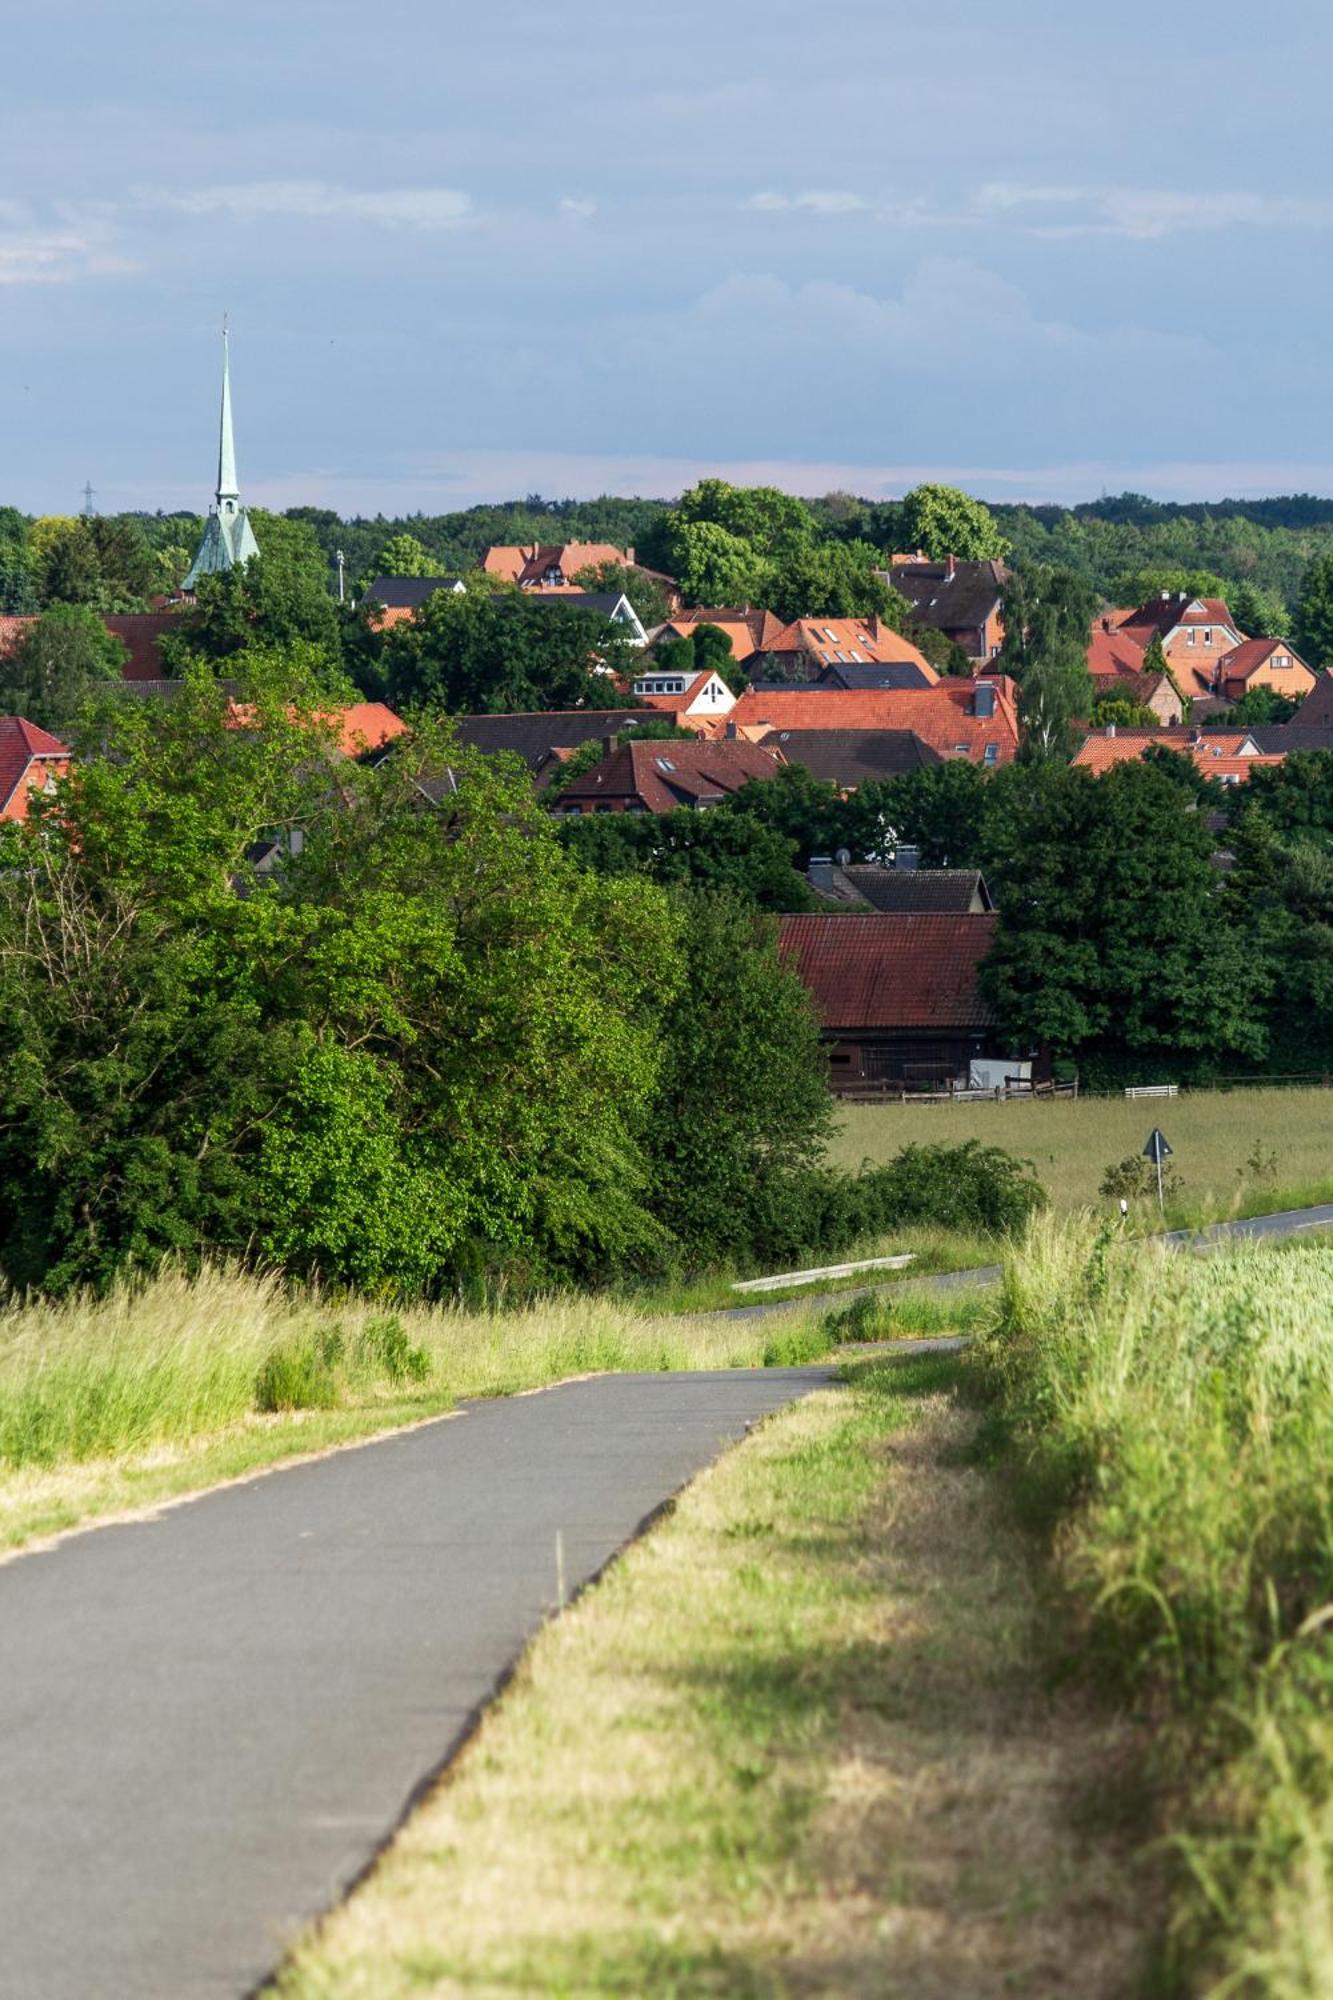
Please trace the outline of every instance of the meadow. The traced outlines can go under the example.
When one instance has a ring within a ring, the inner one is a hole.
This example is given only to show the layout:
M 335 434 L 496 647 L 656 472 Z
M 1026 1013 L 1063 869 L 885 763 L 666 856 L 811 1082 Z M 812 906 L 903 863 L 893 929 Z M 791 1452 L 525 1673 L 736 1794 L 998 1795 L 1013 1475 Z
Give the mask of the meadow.
M 1333 1248 L 1311 1242 L 1180 1259 L 1155 1244 L 1123 1249 L 1107 1237 L 1045 1217 L 1008 1261 L 996 1312 L 966 1365 L 990 1411 L 992 1461 L 1008 1474 L 1021 1512 L 1049 1547 L 1058 1609 L 1051 1632 L 1064 1666 L 1146 1724 L 1139 1763 L 1155 1794 L 1155 1834 L 1175 1862 L 1175 1898 L 1164 1951 L 1167 1989 L 1270 2000 L 1310 2000 L 1333 1990 L 1333 1487 Z
M 1098 1192 L 1107 1168 L 1140 1152 L 1152 1127 L 1160 1126 L 1174 1150 L 1170 1164 L 1181 1184 L 1167 1218 L 1182 1225 L 1324 1200 L 1333 1192 L 1333 1092 L 1316 1089 L 1246 1089 L 1221 1092 L 1191 1092 L 1169 1100 L 1129 1100 L 1109 1096 L 996 1103 L 841 1105 L 830 1155 L 835 1164 L 854 1171 L 865 1159 L 879 1164 L 910 1143 L 956 1145 L 972 1137 L 1030 1159 L 1058 1211 L 1115 1206 Z

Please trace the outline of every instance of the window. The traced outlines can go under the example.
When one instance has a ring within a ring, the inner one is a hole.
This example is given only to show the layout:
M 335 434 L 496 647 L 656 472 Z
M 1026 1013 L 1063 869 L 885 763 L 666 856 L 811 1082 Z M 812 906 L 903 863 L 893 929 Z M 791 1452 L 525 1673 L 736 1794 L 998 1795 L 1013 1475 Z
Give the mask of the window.
M 1192 627 L 1188 629 L 1188 645 L 1193 646 L 1196 642 L 1197 635 L 1196 628 Z
M 1205 646 L 1211 646 L 1213 642 L 1213 633 L 1212 628 L 1204 628 L 1203 635 L 1203 642 Z
M 984 749 L 984 762 L 988 765 L 998 764 L 998 745 L 994 743 L 987 743 Z
M 868 663 L 862 653 L 855 648 L 851 648 L 851 661 L 863 664 Z
M 955 753 L 961 755 L 966 755 L 970 746 L 966 743 L 955 743 Z
M 676 767 L 672 761 L 668 758 L 660 755 L 655 761 L 659 769 L 668 773 L 674 772 Z

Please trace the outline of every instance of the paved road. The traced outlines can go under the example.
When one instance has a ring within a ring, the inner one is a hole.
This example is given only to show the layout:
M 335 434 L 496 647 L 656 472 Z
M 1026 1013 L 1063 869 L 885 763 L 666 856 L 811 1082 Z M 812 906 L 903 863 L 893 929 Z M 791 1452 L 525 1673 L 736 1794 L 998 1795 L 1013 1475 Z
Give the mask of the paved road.
M 387 1836 L 417 1789 L 452 1751 L 556 1598 L 555 1533 L 561 1529 L 569 1589 L 593 1576 L 663 1501 L 755 1421 L 833 1376 L 831 1368 L 604 1377 L 524 1398 L 471 1405 L 458 1417 L 205 1496 L 151 1520 L 103 1528 L 0 1567 L 0 1993 L 8 2000 L 233 2000 L 265 1977 L 295 1924 L 330 1905 Z

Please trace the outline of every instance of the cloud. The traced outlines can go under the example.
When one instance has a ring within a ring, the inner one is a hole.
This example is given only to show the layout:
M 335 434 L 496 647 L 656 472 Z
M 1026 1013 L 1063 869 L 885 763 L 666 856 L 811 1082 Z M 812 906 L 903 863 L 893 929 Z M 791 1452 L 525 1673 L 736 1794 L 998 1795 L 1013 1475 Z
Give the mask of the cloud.
M 135 273 L 142 267 L 119 252 L 112 227 L 94 216 L 82 219 L 70 212 L 50 224 L 38 221 L 22 203 L 0 198 L 0 285 L 31 285 L 69 283 L 84 277 L 122 276 Z
M 871 205 L 863 196 L 846 190 L 809 190 L 790 196 L 771 191 L 763 191 L 753 195 L 741 205 L 747 210 L 770 213 L 799 210 L 828 215 L 839 215 L 865 211 Z
M 455 228 L 468 221 L 473 213 L 470 197 L 457 190 L 435 187 L 358 191 L 317 180 L 273 180 L 223 184 L 181 191 L 149 186 L 135 190 L 135 202 L 140 207 L 164 209 L 195 216 L 220 214 L 245 223 L 268 217 L 304 219 L 345 219 L 395 229 L 430 231 Z
M 1027 233 L 1048 237 L 1113 236 L 1149 241 L 1188 231 L 1216 231 L 1240 227 L 1321 229 L 1333 226 L 1333 202 L 1232 190 L 1204 193 L 1175 190 L 999 182 L 986 184 L 977 192 L 976 205 L 981 214 L 1015 217 Z
M 588 219 L 597 212 L 597 204 L 594 200 L 568 197 L 563 197 L 559 204 L 560 214 L 576 219 Z

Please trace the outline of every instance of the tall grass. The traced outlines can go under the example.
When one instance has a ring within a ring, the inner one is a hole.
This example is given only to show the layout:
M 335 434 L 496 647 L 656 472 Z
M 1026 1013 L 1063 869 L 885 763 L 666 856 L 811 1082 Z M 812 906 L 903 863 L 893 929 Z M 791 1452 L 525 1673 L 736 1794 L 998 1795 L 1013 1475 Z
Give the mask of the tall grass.
M 1161 1719 L 1156 1764 L 1167 1831 L 1186 1865 L 1169 1954 L 1183 1989 L 1285 2000 L 1333 1992 L 1333 1272 L 1333 1249 L 1309 1242 L 1278 1253 L 1254 1246 L 1193 1260 L 1148 1245 L 1127 1250 L 1085 1224 L 1062 1224 L 1040 1219 L 1009 1258 L 997 1308 L 971 1363 L 1006 1435 L 1024 1503 L 1051 1532 L 1054 1560 L 1083 1662 L 1105 1685 Z
M 657 1318 L 608 1301 L 558 1297 L 506 1312 L 417 1307 L 389 1314 L 371 1303 L 292 1294 L 277 1276 L 256 1277 L 214 1265 L 191 1277 L 168 1271 L 145 1284 L 120 1286 L 107 1297 L 31 1302 L 0 1312 L 0 1470 L 128 1453 L 214 1431 L 271 1413 L 416 1394 L 436 1405 L 459 1396 L 504 1394 L 587 1371 L 751 1364 L 762 1357 L 763 1335 L 740 1324 Z

